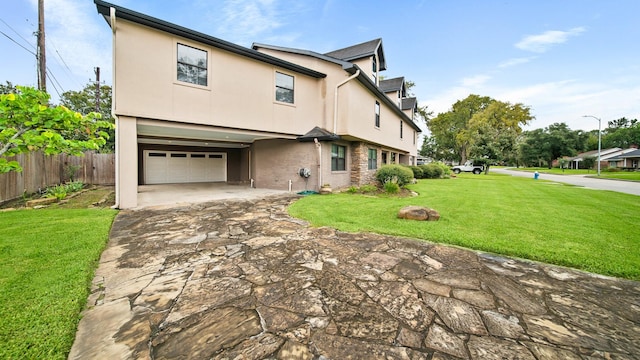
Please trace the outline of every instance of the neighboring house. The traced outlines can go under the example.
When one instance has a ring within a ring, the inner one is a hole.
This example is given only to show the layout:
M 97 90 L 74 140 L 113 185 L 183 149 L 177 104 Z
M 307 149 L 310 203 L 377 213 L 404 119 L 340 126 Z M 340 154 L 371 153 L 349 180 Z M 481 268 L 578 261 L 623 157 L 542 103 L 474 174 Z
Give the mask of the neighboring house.
M 608 159 L 609 165 L 612 168 L 623 168 L 640 170 L 640 150 L 636 148 L 631 148 L 617 155 Z
M 138 185 L 150 184 L 201 182 L 221 182 L 251 184 L 257 187 L 298 191 L 319 189 L 322 184 L 329 183 L 336 188 L 373 182 L 375 172 L 381 165 L 390 163 L 415 164 L 417 155 L 417 140 L 420 130 L 403 104 L 388 97 L 379 87 L 379 72 L 387 68 L 381 39 L 375 40 L 323 54 L 305 50 L 258 44 L 250 49 L 99 0 L 95 0 L 98 12 L 107 20 L 113 32 L 113 110 L 116 120 L 116 200 L 120 208 L 137 207 Z
M 580 169 L 580 162 L 582 162 L 584 158 L 588 157 L 592 157 L 596 158 L 596 162 L 597 164 L 598 150 L 594 150 L 590 151 L 581 153 L 574 157 L 568 158 L 567 159 L 569 162 L 569 169 Z M 610 148 L 608 149 L 601 149 L 600 152 L 601 167 L 605 167 L 609 165 L 608 160 L 611 156 L 615 156 L 621 153 L 623 150 L 619 148 Z

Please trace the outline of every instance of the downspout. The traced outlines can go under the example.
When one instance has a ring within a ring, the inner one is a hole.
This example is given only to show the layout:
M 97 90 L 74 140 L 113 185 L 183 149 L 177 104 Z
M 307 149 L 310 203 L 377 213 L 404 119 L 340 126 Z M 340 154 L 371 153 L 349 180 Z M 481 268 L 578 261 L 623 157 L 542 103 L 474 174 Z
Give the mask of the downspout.
M 357 69 L 357 70 L 354 74 L 343 81 L 336 85 L 334 99 L 334 109 L 333 134 L 337 134 L 337 128 L 338 106 L 338 88 L 357 77 L 360 73 L 360 69 Z
M 314 138 L 314 142 L 318 153 L 318 189 L 320 189 L 322 185 L 322 152 L 321 143 L 316 139 L 318 138 Z
M 115 146 L 115 204 L 111 207 L 115 209 L 119 208 L 120 197 L 119 164 L 119 155 L 120 151 L 119 138 L 117 134 L 118 130 L 119 120 L 115 113 L 116 97 L 116 54 L 116 9 L 110 6 L 110 23 L 112 30 L 112 98 L 111 115 L 115 120 L 115 131 L 114 133 L 116 137 Z

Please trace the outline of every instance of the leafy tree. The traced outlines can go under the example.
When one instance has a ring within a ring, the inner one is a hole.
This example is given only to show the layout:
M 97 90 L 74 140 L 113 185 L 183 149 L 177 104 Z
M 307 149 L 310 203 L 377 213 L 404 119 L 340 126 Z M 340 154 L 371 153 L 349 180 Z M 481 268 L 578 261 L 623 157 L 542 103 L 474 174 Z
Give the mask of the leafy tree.
M 447 149 L 455 154 L 455 160 L 465 162 L 469 156 L 497 161 L 504 161 L 515 158 L 517 137 L 523 132 L 521 126 L 526 124 L 533 119 L 529 107 L 522 104 L 513 104 L 496 100 L 491 98 L 472 94 L 465 99 L 456 102 L 448 112 L 439 114 L 434 118 L 429 120 L 427 124 L 437 145 L 441 152 Z
M 608 148 L 617 147 L 625 149 L 630 147 L 633 145 L 640 145 L 640 122 L 636 119 L 629 120 L 624 117 L 619 119 L 608 122 L 608 127 L 603 131 L 604 135 L 602 137 L 602 144 L 603 148 Z
M 555 123 L 543 129 L 538 129 L 524 133 L 524 139 L 519 148 L 519 156 L 521 161 L 527 165 L 531 165 L 536 164 L 540 167 L 544 161 L 550 169 L 554 160 L 564 156 L 573 156 L 577 153 L 585 150 L 587 141 L 589 134 L 579 130 L 573 131 L 564 123 Z
M 0 94 L 7 94 L 14 93 L 14 95 L 17 91 L 16 87 L 10 82 L 6 80 L 6 84 L 0 84 Z
M 597 158 L 593 156 L 587 156 L 582 159 L 582 165 L 587 169 L 593 169 L 594 166 L 597 162 Z
M 90 113 L 84 116 L 63 106 L 54 107 L 49 105 L 50 96 L 46 93 L 30 87 L 17 86 L 18 93 L 0 94 L 0 173 L 12 171 L 22 171 L 17 161 L 9 161 L 7 157 L 30 151 L 41 150 L 48 155 L 60 153 L 67 153 L 73 155 L 81 155 L 83 150 L 90 149 L 96 149 L 105 144 L 108 134 L 104 131 L 113 128 L 113 124 L 107 121 L 102 121 L 99 113 Z
M 95 83 L 89 83 L 80 91 L 66 91 L 61 96 L 61 104 L 70 109 L 85 115 L 91 112 L 96 112 L 100 113 L 103 119 L 115 124 L 115 119 L 111 116 L 112 94 L 112 90 L 110 86 L 105 85 L 101 85 L 99 89 L 99 103 L 96 107 L 96 95 L 97 87 Z M 106 142 L 99 150 L 102 152 L 113 152 L 115 149 L 115 131 L 113 127 L 107 130 L 109 137 Z
M 419 106 L 419 104 L 418 103 L 417 109 L 418 117 L 424 121 L 425 123 L 432 117 L 433 113 L 433 111 L 429 111 L 428 109 L 428 105 L 423 106 Z M 405 83 L 406 90 L 409 97 L 415 97 L 415 94 L 410 90 L 415 86 L 415 82 L 414 82 L 410 80 L 406 80 Z

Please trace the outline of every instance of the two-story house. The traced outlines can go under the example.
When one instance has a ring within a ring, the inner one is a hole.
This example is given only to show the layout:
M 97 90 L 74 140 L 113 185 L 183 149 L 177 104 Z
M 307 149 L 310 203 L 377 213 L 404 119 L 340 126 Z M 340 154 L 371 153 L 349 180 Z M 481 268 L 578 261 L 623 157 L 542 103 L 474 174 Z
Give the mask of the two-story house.
M 380 38 L 324 54 L 311 51 L 260 44 L 247 48 L 100 0 L 94 0 L 98 11 L 107 20 L 113 34 L 113 113 L 116 120 L 116 200 L 120 208 L 136 207 L 138 186 L 146 184 L 205 182 L 247 183 L 257 187 L 298 191 L 307 189 L 316 190 L 325 182 L 336 188 L 369 183 L 380 166 L 387 163 L 414 164 L 417 153 L 417 138 L 420 131 L 401 100 L 392 99 L 380 89 L 379 73 L 387 67 Z

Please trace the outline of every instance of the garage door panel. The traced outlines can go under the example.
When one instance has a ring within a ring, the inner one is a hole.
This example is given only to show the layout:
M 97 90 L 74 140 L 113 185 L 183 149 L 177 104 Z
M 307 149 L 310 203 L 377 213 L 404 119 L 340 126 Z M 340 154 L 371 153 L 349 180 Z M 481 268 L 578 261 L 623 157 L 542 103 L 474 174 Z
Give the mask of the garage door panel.
M 146 150 L 144 153 L 144 159 L 145 183 L 150 184 L 173 183 L 204 182 L 215 182 L 227 180 L 227 158 L 225 153 L 192 153 L 186 152 L 154 151 Z

